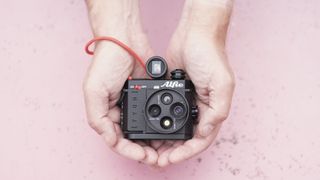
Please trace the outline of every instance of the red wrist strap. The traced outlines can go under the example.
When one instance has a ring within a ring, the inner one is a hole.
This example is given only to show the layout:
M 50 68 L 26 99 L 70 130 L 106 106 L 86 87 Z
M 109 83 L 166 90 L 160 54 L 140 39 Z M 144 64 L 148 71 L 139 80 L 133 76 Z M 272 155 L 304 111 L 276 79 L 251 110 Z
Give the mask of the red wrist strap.
M 112 37 L 105 36 L 107 37 L 96 37 L 91 40 L 86 44 L 85 49 L 86 53 L 90 55 L 93 55 L 94 53 L 94 51 L 89 50 L 89 47 L 94 43 L 97 41 L 106 40 L 106 41 L 110 41 L 118 45 L 128 52 L 133 58 L 139 62 L 144 69 L 145 69 L 145 65 L 144 62 L 140 56 L 139 58 L 139 55 L 135 53 L 133 49 L 132 49 L 128 46 L 120 41 Z

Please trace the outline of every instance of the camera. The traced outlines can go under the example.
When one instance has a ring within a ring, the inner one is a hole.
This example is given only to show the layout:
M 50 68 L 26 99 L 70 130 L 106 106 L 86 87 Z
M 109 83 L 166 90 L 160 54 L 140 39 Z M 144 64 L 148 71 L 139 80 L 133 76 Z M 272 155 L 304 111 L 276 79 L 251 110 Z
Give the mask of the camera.
M 121 110 L 120 119 L 121 128 L 125 138 L 135 140 L 153 140 L 158 139 L 169 140 L 185 140 L 193 137 L 193 126 L 198 114 L 198 109 L 195 103 L 195 92 L 193 83 L 189 80 L 185 80 L 185 72 L 180 69 L 176 69 L 171 72 L 171 79 L 165 79 L 168 67 L 165 60 L 159 56 L 150 57 L 146 64 L 146 73 L 153 79 L 128 79 L 125 84 L 122 90 L 122 94 L 118 104 Z

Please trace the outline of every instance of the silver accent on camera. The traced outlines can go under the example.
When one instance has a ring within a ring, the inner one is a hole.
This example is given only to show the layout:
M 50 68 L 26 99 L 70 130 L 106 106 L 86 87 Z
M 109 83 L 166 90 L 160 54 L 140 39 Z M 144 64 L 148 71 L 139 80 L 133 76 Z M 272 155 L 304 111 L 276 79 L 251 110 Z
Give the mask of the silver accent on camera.
M 160 86 L 160 87 L 173 88 L 180 88 L 184 87 L 184 84 L 182 83 L 177 82 L 179 81 L 166 81 L 165 83 Z

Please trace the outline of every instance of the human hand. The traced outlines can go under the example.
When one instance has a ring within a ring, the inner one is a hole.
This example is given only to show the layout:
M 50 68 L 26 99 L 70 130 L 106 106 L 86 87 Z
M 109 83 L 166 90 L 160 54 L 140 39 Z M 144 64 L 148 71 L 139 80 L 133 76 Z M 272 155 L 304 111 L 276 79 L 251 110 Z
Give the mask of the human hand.
M 159 155 L 158 164 L 161 168 L 172 163 L 176 163 L 190 158 L 205 150 L 214 140 L 220 128 L 222 123 L 228 116 L 235 84 L 233 73 L 228 63 L 225 51 L 225 41 L 227 29 L 231 12 L 231 4 L 223 4 L 226 0 L 206 1 L 191 0 L 186 2 L 181 21 L 170 43 L 167 54 L 167 58 L 169 69 L 174 69 L 178 68 L 186 70 L 189 77 L 193 82 L 195 86 L 197 94 L 197 104 L 199 107 L 199 123 L 196 128 L 194 137 L 190 140 L 185 141 L 165 141 L 157 150 Z
M 120 116 L 120 111 L 116 104 L 117 100 L 119 99 L 121 90 L 125 82 L 129 76 L 142 78 L 141 77 L 145 76 L 144 71 L 141 67 L 125 50 L 113 43 L 104 41 L 101 41 L 96 44 L 93 60 L 88 70 L 84 83 L 84 92 L 87 115 L 89 124 L 97 133 L 101 135 L 108 146 L 114 151 L 122 156 L 149 164 L 155 164 L 158 157 L 157 152 L 152 148 L 143 142 L 133 142 L 123 137 L 119 124 Z M 97 36 L 111 36 L 121 41 L 133 49 L 142 59 L 146 59 L 152 56 L 153 54 L 148 42 L 146 36 L 141 29 L 138 13 L 138 1 L 105 1 L 93 0 L 87 1 L 90 19 L 94 35 Z

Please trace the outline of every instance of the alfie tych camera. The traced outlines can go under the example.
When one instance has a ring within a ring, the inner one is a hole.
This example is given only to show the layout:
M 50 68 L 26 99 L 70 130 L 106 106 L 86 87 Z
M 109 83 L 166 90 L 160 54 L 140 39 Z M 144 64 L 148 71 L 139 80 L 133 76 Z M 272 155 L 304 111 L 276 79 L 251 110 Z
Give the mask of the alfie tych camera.
M 164 79 L 166 75 L 168 67 L 164 59 L 158 56 L 154 56 L 149 59 L 146 64 L 146 70 L 148 74 L 153 79 L 133 79 L 127 80 L 122 91 L 122 96 L 119 102 L 121 109 L 120 120 L 121 118 L 121 127 L 125 137 L 129 139 L 141 139 L 145 140 L 150 139 L 163 139 L 184 140 L 192 138 L 193 134 L 193 126 L 198 114 L 198 110 L 195 101 L 195 94 L 193 82 L 185 79 L 185 73 L 182 69 L 177 69 L 171 72 L 171 79 Z

